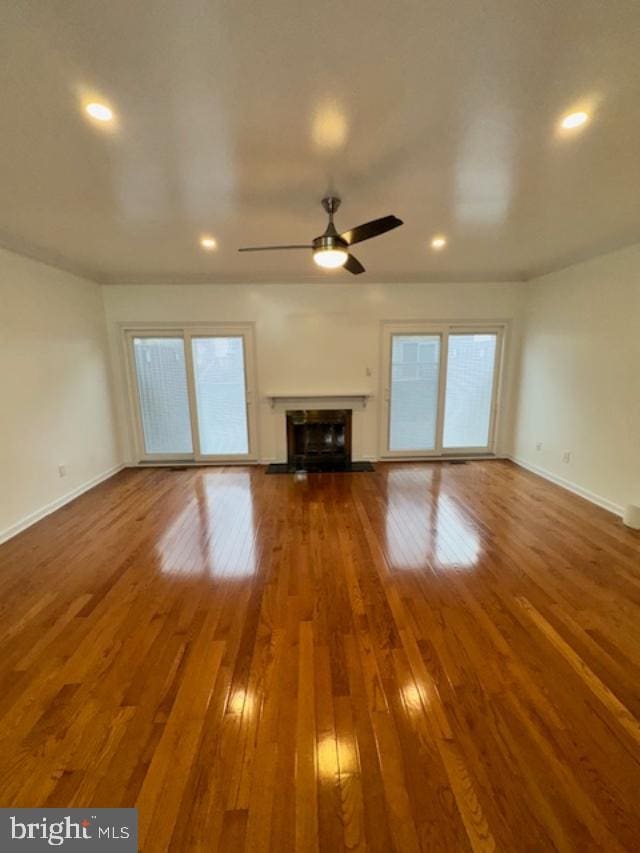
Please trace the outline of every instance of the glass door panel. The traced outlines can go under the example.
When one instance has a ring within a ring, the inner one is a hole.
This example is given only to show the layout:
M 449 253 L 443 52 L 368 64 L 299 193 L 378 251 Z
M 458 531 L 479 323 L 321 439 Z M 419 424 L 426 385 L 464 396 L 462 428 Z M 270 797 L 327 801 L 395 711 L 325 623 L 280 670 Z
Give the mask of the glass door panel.
M 389 451 L 432 451 L 436 449 L 441 340 L 440 335 L 408 335 L 392 334 L 391 339 L 391 369 L 389 416 Z
M 184 342 L 182 337 L 133 337 L 134 362 L 139 408 L 145 454 L 149 456 L 167 455 L 173 457 L 193 453 Z
M 249 441 L 244 346 L 244 338 L 240 335 L 227 337 L 192 337 L 192 350 L 195 393 L 200 450 L 201 456 L 222 456 L 245 455 L 249 454 Z
M 497 334 L 474 334 L 449 334 L 448 345 L 443 442 L 443 448 L 456 450 L 464 448 L 482 449 L 490 447 L 491 439 L 492 406 L 494 397 L 495 369 L 497 346 Z

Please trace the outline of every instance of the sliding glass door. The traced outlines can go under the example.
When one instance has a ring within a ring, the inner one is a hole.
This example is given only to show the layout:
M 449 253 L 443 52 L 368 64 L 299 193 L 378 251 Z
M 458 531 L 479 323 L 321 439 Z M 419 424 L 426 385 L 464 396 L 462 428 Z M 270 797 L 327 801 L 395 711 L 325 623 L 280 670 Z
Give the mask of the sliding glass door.
M 422 452 L 435 450 L 436 442 L 441 342 L 441 335 L 392 335 L 391 344 L 389 431 L 389 449 L 396 452 L 417 450 Z
M 499 366 L 503 328 L 470 327 L 462 328 L 447 324 L 384 324 L 384 402 L 381 455 L 389 457 L 412 457 L 478 453 L 489 453 L 493 450 Z
M 448 346 L 443 437 L 443 449 L 448 450 L 477 450 L 486 451 L 490 446 L 496 366 L 497 333 L 464 333 L 448 335 Z
M 252 389 L 253 339 L 251 326 L 160 330 L 126 330 L 126 338 L 132 406 L 138 456 L 143 461 L 169 461 L 174 460 L 215 461 L 252 460 L 256 458 L 254 413 L 252 405 Z
M 151 337 L 136 337 L 132 339 L 137 383 L 139 411 L 145 452 L 151 456 L 167 454 L 176 458 L 189 457 L 193 452 L 184 342 L 181 337 L 155 336 Z
M 243 337 L 231 337 L 193 337 L 191 341 L 200 450 L 202 455 L 210 457 L 249 454 L 249 438 Z

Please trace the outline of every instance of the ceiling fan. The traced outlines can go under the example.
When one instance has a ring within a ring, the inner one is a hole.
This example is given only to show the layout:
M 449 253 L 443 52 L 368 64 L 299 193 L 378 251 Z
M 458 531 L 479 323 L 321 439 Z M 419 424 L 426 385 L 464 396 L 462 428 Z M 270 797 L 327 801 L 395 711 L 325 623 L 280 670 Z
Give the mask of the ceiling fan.
M 239 252 L 301 249 L 312 250 L 315 263 L 322 267 L 331 269 L 342 267 L 354 275 L 364 272 L 366 268 L 348 251 L 352 245 L 378 236 L 403 224 L 402 220 L 392 215 L 379 218 L 360 225 L 341 234 L 335 228 L 333 218 L 341 203 L 341 198 L 330 196 L 323 199 L 321 203 L 330 218 L 327 227 L 323 234 L 313 239 L 310 244 L 299 244 L 240 248 Z

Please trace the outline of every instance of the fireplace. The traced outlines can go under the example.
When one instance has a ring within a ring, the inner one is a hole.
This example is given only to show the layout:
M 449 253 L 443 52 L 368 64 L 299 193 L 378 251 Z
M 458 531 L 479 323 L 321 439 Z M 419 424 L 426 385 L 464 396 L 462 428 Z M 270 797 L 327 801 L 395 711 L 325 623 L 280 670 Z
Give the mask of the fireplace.
M 286 412 L 287 432 L 287 466 L 290 471 L 338 471 L 351 469 L 351 436 L 352 410 L 348 409 L 338 410 L 299 410 Z

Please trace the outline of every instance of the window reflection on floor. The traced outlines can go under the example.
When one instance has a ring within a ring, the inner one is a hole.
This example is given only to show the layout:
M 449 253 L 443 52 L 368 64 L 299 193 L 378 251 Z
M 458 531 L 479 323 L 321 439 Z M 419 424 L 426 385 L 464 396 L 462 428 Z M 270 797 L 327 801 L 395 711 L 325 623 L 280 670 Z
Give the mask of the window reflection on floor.
M 470 569 L 477 565 L 481 550 L 480 536 L 473 519 L 464 512 L 452 498 L 442 491 L 442 469 L 433 465 L 420 470 L 397 469 L 389 471 L 387 477 L 387 502 L 385 518 L 387 557 L 391 568 L 395 570 L 424 570 L 430 567 L 446 569 Z
M 241 578 L 253 575 L 256 570 L 256 532 L 250 474 L 245 471 L 203 471 L 196 482 L 194 495 L 187 507 L 167 528 L 156 547 L 163 573 L 192 575 L 198 574 L 227 579 Z
M 476 566 L 480 553 L 480 538 L 472 520 L 467 517 L 454 500 L 445 495 L 440 495 L 437 500 L 437 509 L 438 521 L 436 535 L 435 564 L 447 568 L 471 568 Z

